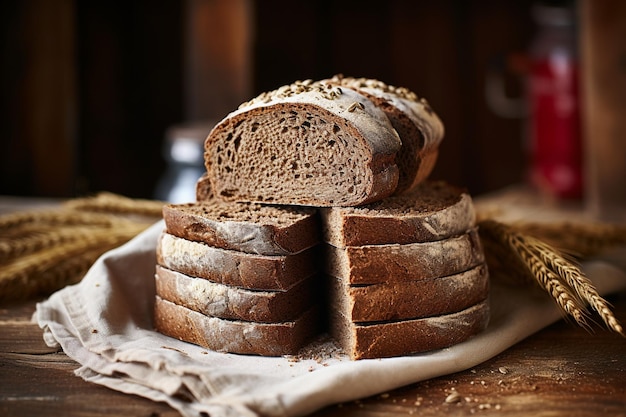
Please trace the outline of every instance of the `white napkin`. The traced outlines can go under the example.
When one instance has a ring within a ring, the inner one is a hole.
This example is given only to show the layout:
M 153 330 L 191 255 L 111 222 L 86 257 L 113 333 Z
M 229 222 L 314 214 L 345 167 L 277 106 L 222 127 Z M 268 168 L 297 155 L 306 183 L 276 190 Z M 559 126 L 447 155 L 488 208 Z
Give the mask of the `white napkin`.
M 468 369 L 489 359 L 521 340 L 560 318 L 561 314 L 549 298 L 529 290 L 512 289 L 494 284 L 491 289 L 491 321 L 486 331 L 468 341 L 449 348 L 417 355 L 384 359 L 351 361 L 344 355 L 330 355 L 301 360 L 290 357 L 274 358 L 218 353 L 159 334 L 152 328 L 152 311 L 155 292 L 154 279 L 156 241 L 164 223 L 159 222 L 126 244 L 103 255 L 93 266 L 79 284 L 62 289 L 37 306 L 35 318 L 44 332 L 44 339 L 49 346 L 61 346 L 65 353 L 81 365 L 75 372 L 84 379 L 116 390 L 166 402 L 186 416 L 197 416 L 203 411 L 212 416 L 294 416 L 305 415 L 330 404 L 349 401 L 381 393 L 415 382 Z M 626 288 L 626 273 L 611 262 L 597 260 L 584 265 L 585 271 L 603 294 Z

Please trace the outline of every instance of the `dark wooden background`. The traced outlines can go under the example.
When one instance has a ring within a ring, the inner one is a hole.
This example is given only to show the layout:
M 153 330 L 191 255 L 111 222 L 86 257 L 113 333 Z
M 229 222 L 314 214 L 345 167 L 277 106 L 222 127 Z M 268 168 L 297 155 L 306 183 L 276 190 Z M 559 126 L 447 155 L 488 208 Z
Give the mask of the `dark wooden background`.
M 9 0 L 0 5 L 0 88 L 0 194 L 70 197 L 104 189 L 134 197 L 151 197 L 164 168 L 162 145 L 166 129 L 171 125 L 206 119 L 219 119 L 255 94 L 299 79 L 328 77 L 336 73 L 377 78 L 391 84 L 405 86 L 427 98 L 446 124 L 446 135 L 433 177 L 445 179 L 480 194 L 524 179 L 523 120 L 502 118 L 488 108 L 484 94 L 485 77 L 492 62 L 507 53 L 526 51 L 535 29 L 531 19 L 531 1 L 465 0 L 314 1 L 268 0 L 186 0 L 145 1 Z M 520 94 L 520 84 L 513 76 L 507 78 L 510 95 Z

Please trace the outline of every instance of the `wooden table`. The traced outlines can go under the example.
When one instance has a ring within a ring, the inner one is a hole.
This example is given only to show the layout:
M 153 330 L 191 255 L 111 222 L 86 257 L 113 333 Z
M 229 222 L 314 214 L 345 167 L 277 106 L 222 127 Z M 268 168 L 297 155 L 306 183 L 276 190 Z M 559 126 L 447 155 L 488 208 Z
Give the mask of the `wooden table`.
M 362 400 L 330 406 L 313 415 L 317 417 L 342 416 L 360 416 L 371 417 L 415 415 L 424 416 L 458 416 L 481 415 L 516 416 L 542 415 L 559 416 L 626 416 L 626 339 L 597 326 L 592 334 L 567 321 L 560 321 L 523 341 L 489 361 L 470 370 L 434 379 Z M 163 403 L 156 403 L 136 396 L 124 394 L 84 381 L 72 373 L 79 365 L 61 352 L 46 346 L 42 339 L 42 331 L 30 320 L 35 308 L 35 300 L 0 307 L 0 416 L 100 416 L 111 415 L 165 417 L 179 414 Z M 626 323 L 626 291 L 608 297 L 620 322 Z
M 434 379 L 370 398 L 331 406 L 319 411 L 315 416 L 363 416 L 368 417 L 417 415 L 426 416 L 451 415 L 455 416 L 478 415 L 527 416 L 531 415 L 572 416 L 626 416 L 626 339 L 599 328 L 592 334 L 565 321 L 561 321 L 532 336 L 487 362 L 468 371 Z M 72 373 L 79 365 L 61 352 L 47 347 L 42 340 L 42 331 L 30 320 L 35 308 L 34 300 L 0 308 L 0 416 L 98 416 L 111 415 L 164 417 L 179 415 L 167 405 L 124 394 L 84 381 Z M 626 291 L 609 297 L 620 320 L 626 323 Z

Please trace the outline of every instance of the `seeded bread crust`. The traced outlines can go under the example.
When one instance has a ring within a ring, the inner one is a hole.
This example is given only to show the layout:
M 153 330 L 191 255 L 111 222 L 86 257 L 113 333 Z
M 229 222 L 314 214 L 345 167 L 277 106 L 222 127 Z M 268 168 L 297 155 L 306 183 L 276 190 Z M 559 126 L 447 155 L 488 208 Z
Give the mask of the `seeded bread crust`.
M 293 320 L 319 300 L 316 290 L 317 277 L 313 276 L 303 279 L 285 291 L 255 291 L 213 282 L 157 266 L 155 276 L 156 294 L 162 298 L 206 315 L 227 319 L 269 323 Z
M 325 272 L 330 275 L 341 278 L 354 285 L 412 281 L 440 277 L 459 273 L 472 268 L 484 262 L 484 255 L 479 237 L 476 229 L 472 229 L 470 232 L 438 241 L 414 243 L 401 245 L 397 244 L 353 246 L 345 248 L 337 248 L 331 245 L 324 245 L 326 253 Z
M 180 238 L 164 232 L 160 236 L 156 247 L 157 264 L 166 268 L 192 276 L 207 279 L 211 281 L 250 289 L 280 291 L 285 291 L 299 281 L 314 274 L 316 270 L 316 247 L 293 255 L 274 256 L 251 254 L 218 248 L 202 243 Z
M 260 323 L 222 319 L 202 314 L 187 308 L 165 300 L 156 295 L 154 311 L 154 321 L 155 329 L 165 335 L 198 345 L 215 351 L 268 356 L 278 356 L 296 353 L 302 347 L 318 332 L 319 326 L 317 311 L 314 307 L 292 321 L 277 323 Z
M 488 299 L 466 309 L 454 313 L 417 319 L 369 324 L 356 324 L 344 317 L 336 310 L 331 311 L 331 333 L 348 355 L 355 360 L 371 358 L 377 358 L 401 356 L 443 348 L 460 343 L 470 338 L 486 328 L 489 320 L 489 308 Z
M 341 88 L 325 83 L 308 81 L 290 85 L 262 95 L 241 106 L 216 125 L 207 138 L 205 144 L 205 163 L 213 192 L 218 198 L 228 201 L 245 201 L 292 205 L 325 206 L 354 206 L 381 199 L 393 193 L 397 186 L 399 174 L 395 157 L 401 146 L 400 138 L 384 112 L 364 96 L 348 88 Z
M 322 219 L 323 239 L 332 245 L 340 248 L 351 246 L 391 244 L 391 243 L 404 244 L 440 240 L 469 231 L 476 226 L 476 214 L 472 199 L 468 193 L 461 189 L 441 181 L 425 181 L 409 193 L 392 197 L 360 207 L 341 207 L 325 208 L 320 211 Z
M 297 253 L 312 247 L 320 242 L 320 224 L 316 209 L 311 208 L 288 206 L 272 206 L 250 203 L 223 202 L 215 199 L 202 202 L 183 204 L 168 204 L 163 207 L 163 216 L 168 233 L 191 241 L 202 242 L 215 247 L 265 255 L 284 255 Z
M 329 284 L 330 302 L 334 309 L 340 310 L 345 317 L 356 323 L 389 321 L 393 320 L 410 319 L 441 315 L 459 311 L 486 299 L 488 295 L 489 281 L 486 265 L 482 264 L 465 272 L 448 276 L 416 281 L 383 283 L 363 286 L 350 286 L 344 280 L 333 277 L 328 277 Z
M 366 96 L 385 112 L 391 123 L 398 133 L 402 143 L 402 147 L 396 158 L 400 174 L 396 193 L 400 193 L 413 188 L 427 178 L 433 170 L 438 156 L 439 146 L 444 136 L 444 127 L 442 122 L 424 98 L 418 98 L 416 94 L 405 88 L 391 86 L 374 79 L 346 77 L 338 75 L 328 80 L 329 83 L 336 84 L 353 89 Z

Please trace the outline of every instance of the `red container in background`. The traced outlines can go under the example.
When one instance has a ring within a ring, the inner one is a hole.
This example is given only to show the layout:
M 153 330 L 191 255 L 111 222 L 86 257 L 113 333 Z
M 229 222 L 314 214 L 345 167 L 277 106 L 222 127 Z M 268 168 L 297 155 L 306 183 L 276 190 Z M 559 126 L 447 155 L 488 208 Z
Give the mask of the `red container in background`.
M 546 194 L 562 199 L 581 199 L 583 192 L 582 141 L 581 135 L 579 81 L 579 66 L 576 42 L 575 14 L 573 8 L 538 5 L 532 10 L 539 30 L 530 50 L 530 71 L 528 81 L 529 120 L 530 158 L 530 178 L 533 184 Z

